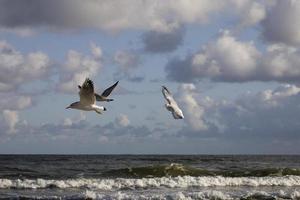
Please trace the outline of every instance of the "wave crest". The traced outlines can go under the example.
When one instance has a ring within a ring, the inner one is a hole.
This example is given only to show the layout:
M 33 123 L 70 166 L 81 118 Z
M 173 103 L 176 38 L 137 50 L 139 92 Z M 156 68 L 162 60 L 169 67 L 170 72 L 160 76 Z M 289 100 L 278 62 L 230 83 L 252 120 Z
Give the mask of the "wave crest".
M 51 188 L 55 187 L 60 188 L 79 188 L 98 189 L 105 190 L 126 189 L 130 188 L 134 189 L 139 188 L 157 188 L 161 187 L 172 188 L 203 187 L 220 186 L 250 186 L 254 187 L 261 186 L 300 186 L 300 176 L 267 177 L 233 177 L 211 176 L 198 177 L 186 176 L 179 176 L 177 177 L 146 178 L 136 179 L 128 179 L 124 178 L 110 179 L 88 179 L 84 178 L 61 180 L 32 179 L 23 179 L 25 180 L 17 179 L 14 180 L 10 179 L 0 179 L 0 188 L 11 188 L 22 189 L 26 188 L 30 189 L 47 188 Z
M 282 176 L 291 175 L 300 176 L 300 169 L 284 168 L 277 168 L 255 169 L 256 170 L 250 169 L 224 170 L 216 171 L 218 170 L 205 170 L 207 169 L 196 168 L 180 164 L 173 163 L 169 165 L 159 165 L 149 166 L 130 168 L 126 168 L 111 170 L 103 173 L 102 175 L 105 177 L 112 177 L 135 178 L 142 178 L 172 176 L 170 177 L 183 176 L 213 176 L 236 177 L 248 177 L 252 176 L 254 177 L 277 176 Z

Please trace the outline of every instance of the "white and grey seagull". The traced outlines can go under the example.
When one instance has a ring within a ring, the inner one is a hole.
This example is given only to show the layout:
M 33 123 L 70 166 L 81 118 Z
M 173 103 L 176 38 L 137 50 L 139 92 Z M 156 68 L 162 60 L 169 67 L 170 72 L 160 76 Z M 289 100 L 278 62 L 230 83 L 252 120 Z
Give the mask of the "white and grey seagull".
M 164 96 L 164 97 L 167 101 L 167 104 L 165 104 L 166 109 L 171 112 L 175 120 L 176 119 L 183 119 L 184 117 L 182 110 L 181 110 L 176 102 L 172 96 L 169 90 L 164 86 L 162 86 L 162 92 Z
M 70 108 L 75 109 L 87 111 L 94 111 L 98 113 L 99 114 L 103 114 L 101 113 L 107 109 L 105 107 L 96 105 L 96 97 L 94 91 L 94 86 L 93 81 L 88 78 L 86 78 L 84 82 L 80 88 L 79 94 L 80 98 L 80 101 L 75 102 L 69 105 L 66 109 Z

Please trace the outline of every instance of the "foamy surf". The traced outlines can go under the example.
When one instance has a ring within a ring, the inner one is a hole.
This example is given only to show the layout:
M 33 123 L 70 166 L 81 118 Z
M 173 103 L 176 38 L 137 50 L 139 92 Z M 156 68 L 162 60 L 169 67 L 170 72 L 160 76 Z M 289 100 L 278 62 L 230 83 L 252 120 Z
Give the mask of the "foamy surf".
M 134 191 L 135 190 L 110 191 L 92 190 L 84 189 L 73 191 L 75 190 L 65 190 L 62 192 L 57 189 L 44 191 L 28 190 L 21 190 L 16 193 L 10 193 L 2 197 L 1 199 L 48 199 L 66 199 L 79 200 L 87 199 L 110 200 L 151 200 L 155 199 L 160 200 L 192 200 L 196 199 L 201 200 L 245 200 L 272 200 L 295 199 L 295 200 L 300 198 L 300 192 L 295 189 L 286 189 L 288 188 L 279 189 L 278 187 L 260 188 L 238 187 L 229 189 L 223 188 L 200 189 L 199 191 L 195 191 L 172 189 L 163 190 L 159 189 L 154 189 Z
M 148 155 L 93 155 L 67 156 L 45 155 L 38 156 L 24 155 L 0 155 L 0 199 L 86 199 L 125 200 L 134 199 L 141 200 L 152 199 L 163 200 L 206 199 L 221 200 L 225 199 L 252 200 L 300 199 L 300 156 L 210 156 Z
M 121 178 L 113 179 L 88 179 L 84 178 L 60 180 L 34 179 L 0 179 L 0 188 L 28 189 L 51 188 L 84 188 L 106 190 L 128 189 L 129 188 L 135 189 L 142 188 L 158 188 L 162 187 L 171 188 L 204 187 L 221 186 L 219 187 L 236 186 L 248 186 L 252 187 L 265 186 L 300 186 L 300 176 L 267 177 L 223 177 L 219 176 L 213 177 L 198 177 L 184 176 L 182 177 L 170 177 L 152 178 L 130 179 Z
M 98 192 L 88 190 L 82 193 L 84 194 L 78 196 L 88 199 L 97 199 L 101 200 L 108 199 L 116 199 L 121 200 L 125 199 L 140 200 L 152 199 L 165 200 L 208 200 L 233 200 L 237 199 L 248 200 L 256 200 L 260 199 L 264 200 L 277 199 L 300 199 L 300 192 L 295 190 L 287 192 L 287 191 L 280 190 L 276 192 L 268 191 L 270 192 L 262 191 L 234 191 L 236 192 L 214 190 L 202 191 L 193 192 L 179 191 L 168 192 L 168 194 L 157 194 L 153 191 L 147 193 L 137 194 L 120 191 L 115 193 L 109 194 Z

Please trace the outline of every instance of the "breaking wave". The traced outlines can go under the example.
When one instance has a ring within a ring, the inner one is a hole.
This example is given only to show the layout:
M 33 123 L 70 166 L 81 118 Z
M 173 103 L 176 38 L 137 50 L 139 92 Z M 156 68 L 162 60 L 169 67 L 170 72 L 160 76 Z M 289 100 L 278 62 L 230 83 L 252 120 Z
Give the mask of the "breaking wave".
M 6 196 L 6 199 L 55 199 L 59 200 L 64 199 L 84 200 L 82 199 L 115 200 L 146 200 L 151 199 L 166 200 L 189 200 L 193 199 L 202 200 L 232 200 L 236 199 L 245 200 L 265 200 L 288 199 L 300 199 L 300 192 L 296 190 L 288 191 L 281 190 L 277 191 L 261 191 L 263 190 L 255 191 L 234 192 L 226 191 L 212 190 L 191 192 L 183 191 L 175 191 L 167 193 L 154 192 L 132 193 L 133 192 L 120 191 L 112 193 L 103 192 L 88 190 L 86 190 L 80 193 L 71 195 L 45 195 L 34 194 L 30 195 L 16 195 L 14 196 L 10 195 Z
M 177 192 L 170 194 L 129 194 L 125 192 L 119 192 L 112 194 L 107 194 L 99 193 L 92 191 L 87 190 L 83 193 L 82 197 L 89 199 L 119 199 L 117 200 L 126 199 L 149 199 L 172 200 L 189 200 L 193 199 L 202 200 L 231 200 L 235 199 L 248 200 L 265 200 L 288 199 L 300 199 L 300 192 L 297 191 L 287 192 L 280 190 L 277 192 L 266 192 L 264 191 L 248 192 L 244 194 L 240 194 L 213 190 L 197 192 Z
M 90 179 L 84 178 L 60 180 L 32 179 L 0 179 L 0 188 L 29 189 L 52 188 L 82 188 L 93 189 L 108 190 L 131 189 L 160 188 L 160 187 L 173 188 L 203 187 L 220 186 L 249 186 L 253 187 L 262 186 L 300 186 L 300 176 L 265 177 L 233 177 L 211 176 L 196 177 L 188 176 L 180 176 L 176 177 L 147 178 L 135 179 L 120 178 L 112 179 Z
M 138 178 L 153 177 L 159 177 L 170 176 L 174 177 L 179 176 L 214 176 L 235 177 L 247 177 L 251 176 L 255 177 L 276 176 L 282 176 L 291 175 L 300 176 L 300 169 L 284 168 L 277 168 L 255 169 L 248 169 L 226 170 L 209 170 L 187 166 L 185 165 L 173 163 L 169 165 L 160 165 L 150 166 L 131 168 L 127 168 L 112 170 L 103 173 L 102 175 L 108 177 Z

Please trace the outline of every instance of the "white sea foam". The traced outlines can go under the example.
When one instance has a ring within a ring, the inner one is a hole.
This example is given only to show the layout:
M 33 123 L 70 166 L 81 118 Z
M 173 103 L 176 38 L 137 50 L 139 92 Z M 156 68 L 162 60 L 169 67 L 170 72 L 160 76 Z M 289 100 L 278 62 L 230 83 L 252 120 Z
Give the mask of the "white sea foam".
M 223 177 L 219 176 L 213 177 L 198 177 L 184 176 L 182 177 L 172 177 L 152 178 L 130 179 L 121 178 L 113 179 L 93 179 L 81 178 L 75 179 L 57 180 L 35 179 L 17 179 L 13 180 L 9 179 L 0 179 L 0 188 L 32 188 L 32 189 L 53 187 L 62 188 L 87 188 L 92 189 L 111 190 L 131 188 L 158 188 L 162 187 L 171 188 L 203 187 L 220 186 L 250 186 L 254 187 L 261 186 L 300 186 L 300 176 L 267 177 Z
M 225 200 L 229 200 L 245 198 L 254 199 L 266 199 L 270 198 L 279 199 L 299 199 L 300 195 L 298 191 L 293 191 L 288 193 L 283 191 L 284 195 L 277 192 L 253 191 L 246 191 L 238 193 L 234 192 L 226 191 L 222 191 L 212 190 L 191 192 L 183 191 L 169 192 L 165 193 L 161 192 L 161 193 L 150 191 L 152 192 L 147 192 L 142 194 L 140 193 L 131 193 L 120 191 L 113 193 L 108 194 L 104 192 L 91 191 L 87 190 L 80 197 L 91 199 L 100 199 L 98 200 L 107 199 L 116 199 L 121 200 L 125 199 L 140 200 L 152 199 L 169 200 L 193 200 L 197 199 L 202 200 L 209 200 L 214 199 Z
M 117 199 L 119 200 L 124 199 L 143 200 L 150 199 L 171 200 L 185 200 L 202 199 L 200 200 L 209 199 L 224 199 L 229 200 L 234 199 L 233 197 L 225 193 L 218 191 L 196 192 L 176 192 L 168 194 L 160 193 L 152 194 L 154 193 L 146 193 L 142 194 L 128 193 L 119 191 L 115 193 L 110 194 L 98 193 L 94 191 L 87 191 L 83 193 L 82 197 L 90 199 Z

